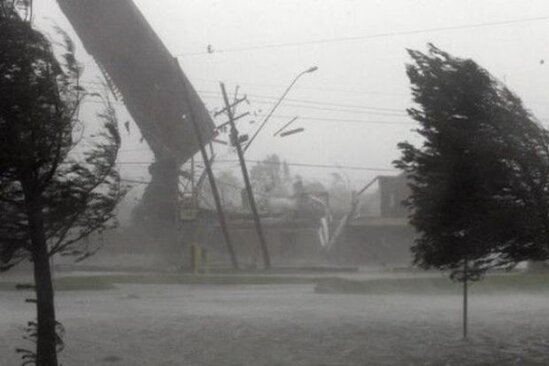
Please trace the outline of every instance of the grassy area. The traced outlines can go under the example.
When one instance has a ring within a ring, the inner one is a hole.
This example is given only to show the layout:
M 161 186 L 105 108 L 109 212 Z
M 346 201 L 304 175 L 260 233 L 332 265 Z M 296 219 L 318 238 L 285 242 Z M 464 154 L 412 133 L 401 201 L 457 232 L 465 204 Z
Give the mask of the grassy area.
M 55 279 L 54 286 L 57 291 L 90 291 L 115 289 L 117 284 L 145 284 L 198 285 L 273 285 L 296 284 L 310 284 L 315 285 L 315 291 L 319 293 L 365 294 L 460 294 L 462 290 L 461 284 L 453 282 L 447 277 L 442 276 L 425 277 L 354 280 L 345 279 L 337 277 L 318 277 L 301 275 L 281 275 L 265 273 L 211 274 L 203 274 L 199 275 L 175 273 L 140 274 L 122 274 L 71 276 L 60 276 Z M 471 283 L 470 287 L 471 293 L 534 292 L 540 292 L 549 291 L 549 274 L 521 273 L 490 274 L 482 281 Z M 15 290 L 16 282 L 0 282 L 0 291 L 8 291 Z
M 73 277 L 63 277 L 54 281 L 54 287 L 56 291 L 93 291 L 114 289 L 115 285 L 107 278 L 101 276 L 79 277 L 75 276 Z M 25 284 L 30 284 L 27 282 L 22 282 L 2 281 L 0 284 L 0 291 L 16 291 L 18 285 Z M 29 291 L 27 290 L 17 290 L 20 291 Z
M 189 274 L 140 274 L 138 275 L 117 275 L 101 276 L 112 283 L 149 284 L 172 284 L 191 285 L 195 284 L 200 285 L 237 285 L 241 284 L 252 285 L 287 284 L 292 284 L 313 283 L 314 279 L 296 276 L 281 276 L 265 274 L 227 274 L 223 275 L 217 274 L 203 274 L 199 275 Z M 83 282 L 93 281 L 94 275 L 87 277 L 80 277 Z
M 294 274 L 298 275 L 309 274 L 322 274 L 331 273 L 335 274 L 342 273 L 356 273 L 359 271 L 358 267 L 350 266 L 345 267 L 339 266 L 277 266 L 267 270 L 259 268 L 255 269 L 243 269 L 235 270 L 231 268 L 223 267 L 211 267 L 209 273 L 214 274 L 257 274 L 261 275 L 282 274 Z
M 424 294 L 428 293 L 443 294 L 461 294 L 463 284 L 451 281 L 448 277 L 417 277 L 406 279 L 378 279 L 357 281 L 339 278 L 317 279 L 316 284 L 315 291 L 319 293 L 375 294 Z M 488 293 L 492 294 L 508 292 L 542 292 L 549 291 L 549 274 L 513 273 L 507 274 L 495 274 L 489 275 L 479 282 L 470 283 L 470 293 Z
M 281 276 L 266 274 L 227 274 L 223 275 L 215 274 L 204 274 L 200 275 L 188 274 L 116 274 L 114 275 L 69 276 L 61 276 L 55 279 L 54 286 L 57 291 L 82 291 L 105 290 L 116 288 L 116 284 L 163 284 L 186 285 L 267 285 L 316 283 L 314 278 L 294 276 Z M 0 282 L 0 291 L 4 291 L 15 290 L 16 282 Z
M 80 291 L 84 290 L 89 291 L 110 290 L 115 288 L 115 284 L 109 278 L 102 276 L 88 276 L 84 277 L 74 276 L 69 277 L 62 277 L 54 279 L 54 287 L 56 291 Z

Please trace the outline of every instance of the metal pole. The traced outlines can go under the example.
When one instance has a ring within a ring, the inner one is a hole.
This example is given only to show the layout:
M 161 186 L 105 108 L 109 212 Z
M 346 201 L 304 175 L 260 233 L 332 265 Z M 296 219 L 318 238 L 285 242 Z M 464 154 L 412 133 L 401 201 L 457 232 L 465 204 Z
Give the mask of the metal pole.
M 464 260 L 463 275 L 464 275 L 463 282 L 463 339 L 467 339 L 468 313 L 468 263 L 467 259 Z
M 296 76 L 292 82 L 286 89 L 282 95 L 268 114 L 262 123 L 251 138 L 244 148 L 244 152 L 246 151 L 254 140 L 273 114 L 293 86 L 298 80 L 302 76 L 307 73 L 311 73 L 319 69 L 315 66 L 308 69 L 302 72 Z
M 271 265 L 270 257 L 267 245 L 263 231 L 255 200 L 250 182 L 242 147 L 240 145 L 238 141 L 238 132 L 234 120 L 233 112 L 230 106 L 224 83 L 220 83 L 221 88 L 225 104 L 227 108 L 227 112 L 231 128 L 231 139 L 235 144 L 240 164 L 246 189 L 251 210 L 253 215 L 256 231 L 259 238 L 261 251 L 262 251 L 263 261 L 265 269 L 270 269 Z

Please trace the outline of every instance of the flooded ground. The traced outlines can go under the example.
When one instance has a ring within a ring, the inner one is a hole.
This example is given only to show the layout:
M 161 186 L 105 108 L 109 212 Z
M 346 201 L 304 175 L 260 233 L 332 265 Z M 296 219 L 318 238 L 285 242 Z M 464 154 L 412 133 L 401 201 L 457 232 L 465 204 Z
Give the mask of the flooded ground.
M 408 295 L 390 294 L 372 295 L 316 294 L 312 284 L 258 285 L 153 285 L 121 284 L 112 290 L 90 291 L 62 291 L 57 294 L 58 316 L 66 328 L 66 348 L 60 356 L 65 365 L 333 365 L 549 365 L 549 296 L 532 294 L 473 294 L 470 305 L 470 340 L 461 340 L 461 297 L 457 295 Z M 33 306 L 24 303 L 25 293 L 4 291 L 0 295 L 0 345 L 1 365 L 16 365 L 20 362 L 13 349 L 25 345 L 20 340 L 24 323 L 33 317 Z

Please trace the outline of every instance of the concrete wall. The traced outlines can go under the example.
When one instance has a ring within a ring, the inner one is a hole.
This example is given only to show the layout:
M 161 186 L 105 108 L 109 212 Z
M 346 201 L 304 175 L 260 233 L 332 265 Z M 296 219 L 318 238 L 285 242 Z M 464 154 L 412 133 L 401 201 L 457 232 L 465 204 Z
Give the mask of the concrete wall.
M 403 201 L 409 197 L 410 189 L 408 188 L 406 179 L 404 175 L 394 176 L 379 176 L 380 202 L 381 217 L 406 217 L 408 213 L 407 208 L 403 205 Z
M 406 267 L 412 265 L 412 254 L 410 250 L 414 239 L 415 234 L 414 229 L 408 225 L 406 226 L 351 226 L 347 229 L 343 243 L 337 250 L 336 258 L 338 262 L 354 265 L 369 265 L 393 267 Z

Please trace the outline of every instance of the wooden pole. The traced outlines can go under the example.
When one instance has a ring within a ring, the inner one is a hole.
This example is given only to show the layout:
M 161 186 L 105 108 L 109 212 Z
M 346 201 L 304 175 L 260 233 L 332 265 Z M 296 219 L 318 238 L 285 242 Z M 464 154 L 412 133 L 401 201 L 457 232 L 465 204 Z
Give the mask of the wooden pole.
M 271 265 L 270 257 L 267 245 L 263 231 L 255 200 L 250 182 L 245 160 L 244 159 L 243 150 L 238 140 L 238 132 L 235 124 L 233 112 L 227 96 L 227 92 L 223 83 L 220 83 L 221 88 L 231 129 L 231 140 L 233 141 L 236 148 L 242 172 L 245 185 L 250 206 L 253 215 L 255 227 L 260 243 L 260 247 L 262 254 L 264 266 L 265 269 L 270 269 Z
M 200 130 L 195 118 L 191 117 L 192 122 L 200 149 L 203 160 L 208 177 L 213 197 L 215 202 L 218 218 L 230 257 L 232 266 L 235 270 L 239 268 L 237 258 L 232 243 L 226 222 L 226 220 L 221 203 L 219 193 L 207 154 L 202 138 Z

